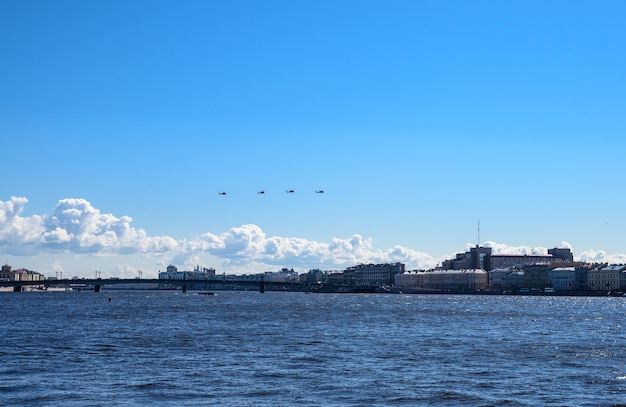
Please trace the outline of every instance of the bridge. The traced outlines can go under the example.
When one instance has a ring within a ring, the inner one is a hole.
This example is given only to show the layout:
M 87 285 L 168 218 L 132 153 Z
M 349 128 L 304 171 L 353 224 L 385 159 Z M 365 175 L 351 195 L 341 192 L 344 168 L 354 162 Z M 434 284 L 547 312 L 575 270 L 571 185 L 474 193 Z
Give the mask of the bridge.
M 92 286 L 95 292 L 100 292 L 103 286 L 128 285 L 141 285 L 146 284 L 159 285 L 159 289 L 182 289 L 183 293 L 190 289 L 230 289 L 234 290 L 253 289 L 264 292 L 266 288 L 273 291 L 308 291 L 313 289 L 319 285 L 315 284 L 307 284 L 292 282 L 278 282 L 259 280 L 245 280 L 221 278 L 203 280 L 197 279 L 190 280 L 170 279 L 121 279 L 117 278 L 105 279 L 96 278 L 98 279 L 50 279 L 38 281 L 6 281 L 0 282 L 0 286 L 9 287 L 13 287 L 15 292 L 20 292 L 29 286 L 58 287 L 76 288 L 83 287 L 91 289 Z

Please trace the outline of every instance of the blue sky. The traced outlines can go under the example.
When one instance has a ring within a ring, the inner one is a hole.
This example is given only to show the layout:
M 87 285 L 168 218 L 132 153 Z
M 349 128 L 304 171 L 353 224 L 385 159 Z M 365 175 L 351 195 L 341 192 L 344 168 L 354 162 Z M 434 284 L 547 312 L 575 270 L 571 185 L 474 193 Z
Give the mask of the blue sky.
M 408 268 L 427 268 L 477 242 L 477 219 L 481 225 L 480 241 L 504 252 L 525 252 L 569 245 L 578 259 L 626 263 L 625 168 L 626 93 L 623 18 L 626 6 L 622 1 L 470 1 L 159 1 L 4 1 L 0 3 L 0 135 L 3 163 L 0 173 L 0 257 L 16 267 L 90 277 L 96 269 L 104 275 L 154 275 L 171 263 L 185 270 L 197 264 L 230 273 L 258 272 L 290 267 L 302 272 L 311 268 L 338 269 L 361 262 L 404 261 Z

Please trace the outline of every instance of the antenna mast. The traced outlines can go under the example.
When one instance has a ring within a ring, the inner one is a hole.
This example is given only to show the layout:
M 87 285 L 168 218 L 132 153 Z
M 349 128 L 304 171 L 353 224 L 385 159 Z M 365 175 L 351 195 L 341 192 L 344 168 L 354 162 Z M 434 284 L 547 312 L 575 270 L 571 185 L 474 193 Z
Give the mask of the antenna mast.
M 480 221 L 478 218 L 477 225 L 477 239 L 478 237 L 477 243 L 477 247 L 480 246 Z

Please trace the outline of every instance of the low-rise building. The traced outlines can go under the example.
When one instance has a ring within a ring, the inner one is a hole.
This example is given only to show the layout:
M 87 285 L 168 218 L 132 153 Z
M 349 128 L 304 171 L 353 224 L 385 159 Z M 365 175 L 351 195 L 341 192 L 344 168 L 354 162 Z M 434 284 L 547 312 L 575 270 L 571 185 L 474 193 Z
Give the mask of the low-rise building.
M 315 284 L 322 283 L 325 279 L 325 273 L 319 269 L 314 269 L 310 270 L 306 273 L 299 275 L 300 283 L 307 284 Z
M 551 286 L 548 277 L 548 272 L 553 266 L 549 263 L 534 263 L 536 264 L 527 265 L 523 267 L 524 275 L 522 287 L 530 289 L 537 289 L 542 290 Z
M 492 248 L 477 246 L 470 248 L 466 253 L 458 253 L 454 259 L 447 260 L 442 263 L 442 269 L 483 269 L 488 271 L 512 267 L 516 267 L 520 268 L 528 265 L 540 263 L 567 263 L 573 261 L 573 256 L 569 248 L 557 248 L 549 249 L 546 254 L 492 254 Z
M 588 271 L 588 291 L 604 291 L 609 292 L 622 289 L 622 273 L 626 270 L 626 266 L 622 265 L 604 265 L 592 269 Z
M 395 275 L 403 273 L 405 270 L 405 265 L 402 263 L 387 263 L 383 264 L 361 264 L 347 269 L 346 272 L 350 274 L 354 273 L 355 286 L 380 286 L 385 285 L 390 286 L 395 283 Z
M 425 273 L 424 269 L 419 271 L 408 271 L 404 273 L 400 274 L 396 274 L 394 278 L 395 286 L 401 287 L 424 288 L 425 286 L 424 277 Z
M 298 273 L 291 269 L 284 268 L 277 272 L 265 272 L 264 276 L 265 282 L 286 283 L 291 283 L 298 282 L 299 278 Z
M 43 281 L 46 279 L 44 275 L 38 272 L 25 269 L 21 269 L 13 270 L 11 266 L 7 264 L 2 266 L 0 273 L 0 281 L 21 281 L 26 282 L 39 281 Z
M 327 274 L 325 283 L 332 285 L 338 286 L 349 285 L 351 281 L 349 281 L 347 277 L 345 272 L 341 271 L 331 271 Z
M 577 291 L 588 291 L 588 273 L 592 266 L 588 264 L 584 265 L 580 265 L 575 267 L 575 285 L 574 289 Z
M 560 268 L 556 268 L 552 269 L 547 272 L 549 286 L 555 291 L 559 292 L 570 291 L 574 291 L 576 286 L 576 271 L 575 267 L 564 267 Z
M 499 268 L 497 269 L 491 270 L 488 272 L 489 288 L 496 290 L 507 290 L 507 278 L 511 272 L 511 268 Z
M 412 287 L 437 290 L 458 291 L 487 289 L 489 285 L 488 274 L 485 270 L 479 269 L 451 270 L 438 270 L 420 271 L 413 273 L 406 273 L 395 275 L 396 286 Z
M 172 265 L 169 265 L 165 272 L 159 272 L 158 279 L 179 280 L 212 280 L 216 278 L 216 273 L 215 269 L 211 268 L 200 268 L 200 266 L 196 266 L 193 271 L 178 271 L 176 266 Z

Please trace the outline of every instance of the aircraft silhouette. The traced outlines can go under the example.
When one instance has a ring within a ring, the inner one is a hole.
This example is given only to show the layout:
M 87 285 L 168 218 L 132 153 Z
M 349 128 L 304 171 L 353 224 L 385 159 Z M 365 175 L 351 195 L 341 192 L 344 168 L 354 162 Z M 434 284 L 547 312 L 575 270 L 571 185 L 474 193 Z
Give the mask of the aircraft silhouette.
M 323 194 L 326 192 L 323 190 L 315 190 L 315 193 L 318 194 Z M 264 190 L 260 190 L 256 192 L 260 195 L 266 194 Z M 284 192 L 288 193 L 295 193 L 295 190 L 291 189 L 289 189 Z M 218 195 L 227 195 L 227 192 L 221 191 L 222 192 L 218 192 Z

